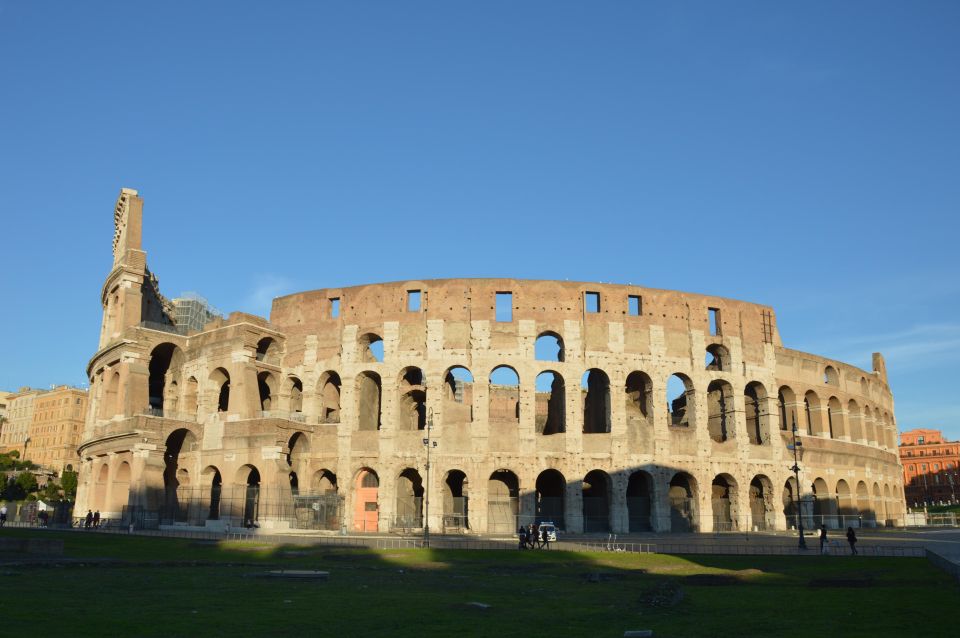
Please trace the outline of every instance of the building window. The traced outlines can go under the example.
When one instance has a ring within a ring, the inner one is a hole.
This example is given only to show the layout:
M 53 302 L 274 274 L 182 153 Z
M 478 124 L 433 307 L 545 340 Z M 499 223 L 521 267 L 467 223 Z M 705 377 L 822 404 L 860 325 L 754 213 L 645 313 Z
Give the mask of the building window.
M 640 296 L 630 295 L 628 298 L 628 314 L 631 316 L 640 316 L 642 313 L 642 299 Z
M 495 298 L 495 318 L 497 322 L 512 322 L 512 292 L 506 291 L 504 292 L 497 292 Z
M 411 290 L 407 292 L 407 312 L 419 312 L 421 309 L 421 290 Z
M 711 336 L 721 336 L 721 325 L 720 310 L 716 308 L 708 308 L 709 320 L 709 328 Z
M 922 445 L 924 444 L 924 436 L 918 436 L 917 439 L 917 444 Z
M 338 318 L 340 315 L 340 298 L 330 298 L 330 316 L 333 318 Z
M 585 301 L 585 309 L 587 313 L 594 314 L 600 312 L 600 296 L 598 292 L 588 292 L 590 291 L 584 293 Z

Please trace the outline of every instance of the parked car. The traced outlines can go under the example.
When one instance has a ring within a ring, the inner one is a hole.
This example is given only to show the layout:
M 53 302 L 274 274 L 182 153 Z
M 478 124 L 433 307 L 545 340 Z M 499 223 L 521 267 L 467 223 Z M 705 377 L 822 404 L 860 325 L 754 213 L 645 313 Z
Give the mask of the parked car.
M 542 538 L 543 531 L 546 530 L 547 536 L 547 540 L 550 542 L 557 542 L 557 529 L 554 523 L 550 521 L 544 521 L 539 524 L 539 528 Z

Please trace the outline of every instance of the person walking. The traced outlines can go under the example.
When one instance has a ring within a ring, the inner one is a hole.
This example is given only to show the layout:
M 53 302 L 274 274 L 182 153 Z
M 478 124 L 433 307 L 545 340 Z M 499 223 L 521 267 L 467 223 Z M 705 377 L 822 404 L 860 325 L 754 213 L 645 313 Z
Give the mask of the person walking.
M 846 535 L 849 544 L 851 549 L 851 555 L 857 555 L 858 553 L 856 548 L 857 538 L 853 528 L 849 526 Z
M 93 519 L 92 520 L 94 529 L 98 529 L 100 525 L 100 513 L 98 509 L 93 515 Z
M 823 554 L 825 553 L 825 547 L 828 543 L 827 536 L 827 529 L 825 524 L 821 524 L 820 533 L 819 540 L 820 538 L 820 553 Z
M 527 534 L 527 539 L 529 547 L 532 549 L 536 547 L 535 525 L 532 523 L 528 525 Z
M 524 526 L 520 525 L 518 529 L 519 545 L 519 550 L 525 550 L 527 545 L 527 532 Z
M 541 540 L 541 547 L 549 549 L 549 533 L 546 527 L 540 528 Z
M 6 523 L 7 519 L 8 510 L 5 504 L 0 507 L 0 527 L 4 527 Z
M 93 514 L 91 510 L 88 510 L 84 520 L 84 528 L 88 530 L 91 526 L 93 521 Z

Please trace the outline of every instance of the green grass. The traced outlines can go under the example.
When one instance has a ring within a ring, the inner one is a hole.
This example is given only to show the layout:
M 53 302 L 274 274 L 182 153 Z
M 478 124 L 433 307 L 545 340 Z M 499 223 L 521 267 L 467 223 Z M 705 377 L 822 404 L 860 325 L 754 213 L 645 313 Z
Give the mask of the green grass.
M 246 543 L 205 544 L 187 540 L 6 529 L 2 536 L 45 535 L 65 539 L 65 557 L 87 561 L 56 566 L 0 566 L 4 593 L 0 600 L 0 624 L 3 635 L 28 635 L 49 622 L 73 635 L 186 636 L 330 635 L 339 636 L 622 636 L 625 629 L 655 629 L 655 636 L 812 636 L 955 635 L 955 629 L 938 614 L 917 614 L 917 610 L 952 610 L 960 604 L 960 586 L 922 559 L 907 558 L 687 556 L 577 553 L 551 551 L 351 550 L 306 546 L 275 546 Z M 329 582 L 293 582 L 254 577 L 271 567 L 330 570 Z M 681 602 L 660 607 L 651 605 L 651 590 L 683 591 Z M 492 605 L 487 611 L 464 606 L 472 600 Z M 589 582 L 594 573 L 602 574 L 598 582 Z

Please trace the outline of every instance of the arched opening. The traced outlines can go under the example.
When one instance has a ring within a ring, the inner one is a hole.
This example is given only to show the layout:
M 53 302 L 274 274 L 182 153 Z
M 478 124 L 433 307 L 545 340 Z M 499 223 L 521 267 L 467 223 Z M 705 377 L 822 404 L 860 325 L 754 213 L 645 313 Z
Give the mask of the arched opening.
M 693 408 L 694 388 L 691 380 L 683 374 L 674 374 L 668 378 L 666 395 L 668 414 L 668 425 L 675 427 L 689 427 L 692 421 L 691 416 L 694 412 Z
M 487 529 L 488 533 L 512 533 L 516 531 L 518 525 L 519 505 L 519 482 L 517 476 L 511 471 L 504 469 L 498 469 L 489 476 L 487 490 L 488 500 Z
M 296 377 L 292 376 L 288 377 L 289 405 L 289 412 L 293 414 L 298 414 L 303 412 L 303 386 L 301 380 Z
M 280 348 L 278 343 L 271 337 L 264 337 L 258 341 L 255 356 L 255 360 L 274 365 L 280 365 Z
M 222 368 L 216 368 L 210 375 L 209 379 L 215 398 L 218 412 L 227 412 L 229 408 L 230 388 L 230 377 L 227 371 Z
M 672 477 L 669 484 L 668 497 L 670 504 L 670 510 L 671 532 L 695 532 L 698 528 L 698 517 L 696 503 L 697 496 L 696 491 L 696 481 L 692 476 L 684 472 L 679 472 Z
M 103 374 L 105 374 L 103 399 L 101 404 L 100 417 L 104 419 L 110 419 L 121 412 L 119 399 L 120 381 L 120 376 L 119 371 L 108 371 Z
M 710 437 L 713 441 L 721 443 L 733 438 L 734 432 L 734 407 L 732 386 L 727 381 L 715 380 L 709 384 L 707 397 L 708 415 L 708 428 Z
M 444 388 L 442 401 L 443 423 L 450 425 L 471 423 L 473 419 L 473 390 L 474 380 L 472 375 L 467 368 L 460 366 L 455 366 L 448 369 L 444 377 Z
M 823 380 L 825 384 L 835 386 L 839 386 L 839 375 L 836 369 L 832 366 L 826 366 L 824 373 Z
M 535 508 L 537 522 L 553 522 L 558 529 L 565 529 L 565 509 L 564 504 L 566 484 L 565 478 L 558 470 L 548 469 L 538 475 L 535 486 L 536 494 L 536 501 Z
M 558 334 L 554 332 L 543 332 L 537 338 L 535 342 L 535 359 L 541 361 L 564 362 L 564 347 L 562 337 Z
M 799 522 L 798 514 L 800 505 L 800 496 L 799 492 L 796 488 L 796 479 L 790 478 L 785 481 L 782 494 L 782 509 L 787 529 L 794 529 L 798 526 Z
M 834 527 L 835 502 L 829 492 L 826 482 L 821 478 L 816 478 L 811 486 L 811 490 L 813 499 L 813 510 L 814 522 L 817 527 L 824 525 L 828 527 Z
M 106 510 L 106 502 L 107 490 L 109 483 L 109 466 L 106 462 L 101 465 L 96 479 L 94 493 L 94 508 L 98 510 Z
M 891 490 L 888 484 L 883 485 L 884 508 L 885 509 L 887 522 L 893 519 L 899 514 L 898 510 L 892 500 Z
M 379 375 L 371 371 L 364 371 L 357 376 L 357 400 L 358 430 L 363 431 L 378 431 L 381 427 L 381 380 Z
M 207 520 L 219 520 L 220 514 L 222 491 L 222 477 L 219 469 L 214 466 L 207 466 L 201 474 L 201 479 L 207 495 L 207 499 L 206 516 Z
M 630 533 L 645 532 L 652 530 L 651 517 L 652 477 L 645 471 L 635 471 L 629 476 L 626 495 Z
M 276 382 L 272 373 L 268 372 L 261 372 L 257 374 L 260 410 L 267 413 L 272 409 L 273 399 L 276 393 Z
M 384 346 L 382 338 L 378 335 L 374 333 L 367 333 L 360 336 L 358 342 L 359 360 L 362 362 L 383 362 L 384 358 Z
M 820 402 L 819 398 L 816 393 L 812 391 L 808 391 L 805 395 L 804 403 L 807 434 L 813 436 L 819 436 L 822 431 L 821 423 Z
M 610 392 L 610 384 L 608 376 L 600 369 L 590 369 L 585 372 L 581 380 L 581 392 L 583 403 L 583 433 L 609 433 L 611 425 Z
M 651 407 L 653 399 L 652 392 L 652 382 L 649 376 L 639 371 L 634 371 L 628 375 L 625 385 L 625 409 L 628 428 L 638 428 L 652 426 L 652 414 Z
M 489 423 L 514 424 L 519 423 L 520 416 L 519 377 L 516 371 L 510 366 L 498 366 L 491 371 L 489 382 Z
M 165 408 L 169 412 L 176 412 L 176 395 L 168 387 L 169 383 L 177 380 L 182 363 L 182 353 L 176 345 L 171 343 L 162 343 L 154 348 L 151 352 L 148 368 L 149 374 L 149 407 L 162 415 Z
M 341 378 L 335 371 L 326 371 L 320 377 L 317 386 L 317 395 L 319 400 L 318 413 L 318 418 L 320 423 L 340 423 Z
M 849 428 L 850 440 L 858 442 L 862 442 L 864 438 L 863 429 L 863 424 L 859 407 L 856 401 L 850 399 L 847 405 L 847 415 L 849 422 Z
M 736 483 L 730 475 L 720 474 L 713 479 L 711 489 L 711 497 L 714 531 L 731 531 L 736 529 L 735 518 L 732 504 L 735 500 L 734 494 Z
M 879 483 L 874 483 L 873 488 L 873 511 L 875 524 L 886 525 L 887 515 L 886 506 Z
M 181 486 L 186 487 L 185 475 L 180 465 L 182 454 L 196 452 L 197 442 L 193 433 L 186 429 L 176 429 L 167 437 L 164 455 L 164 470 L 163 474 L 164 486 L 164 504 L 160 518 L 168 524 L 174 522 L 186 522 L 188 513 L 187 509 L 188 503 L 181 507 Z
M 845 438 L 845 430 L 841 405 L 836 397 L 831 397 L 828 401 L 827 417 L 828 419 L 828 431 L 831 439 L 836 439 Z
M 582 484 L 582 492 L 584 527 L 585 533 L 598 532 L 610 532 L 609 514 L 610 510 L 610 478 L 606 473 L 600 470 L 592 470 L 584 478 Z
M 769 443 L 769 419 L 766 411 L 767 397 L 765 386 L 758 382 L 750 382 L 744 390 L 745 414 L 748 438 L 750 443 L 754 445 L 761 445 Z
M 869 406 L 864 406 L 863 427 L 865 440 L 868 445 L 876 445 L 876 427 L 873 412 Z
M 763 475 L 757 475 L 751 480 L 749 491 L 750 514 L 751 518 L 750 527 L 755 531 L 761 531 L 772 529 L 774 524 L 773 486 L 769 478 Z
M 378 500 L 379 478 L 375 471 L 364 467 L 357 475 L 355 486 L 354 518 L 354 531 L 365 532 L 377 532 L 379 525 L 379 511 Z
M 424 430 L 426 426 L 427 415 L 426 404 L 426 387 L 423 373 L 421 369 L 416 367 L 408 367 L 401 370 L 398 386 L 398 429 L 409 431 Z
M 535 401 L 535 426 L 538 433 L 545 435 L 551 435 L 565 432 L 565 386 L 563 378 L 559 373 L 552 371 L 546 371 L 537 375 L 535 383 L 536 392 Z
M 126 461 L 122 461 L 117 467 L 111 489 L 111 503 L 106 507 L 107 511 L 118 513 L 122 512 L 124 507 L 128 504 L 129 490 L 129 486 L 131 478 L 131 465 Z
M 338 490 L 336 474 L 326 469 L 318 470 L 314 475 L 313 482 L 314 490 L 323 495 L 332 494 L 336 494 Z
M 396 491 L 396 503 L 394 527 L 404 529 L 419 528 L 423 527 L 423 499 L 424 487 L 418 471 L 412 468 L 406 468 L 400 474 L 397 480 Z
M 295 432 L 290 438 L 287 443 L 288 452 L 286 456 L 287 465 L 295 469 L 302 468 L 309 461 L 310 451 L 309 440 L 306 434 L 302 432 Z
M 292 496 L 295 497 L 299 495 L 299 477 L 295 471 L 291 471 L 288 475 L 289 484 Z
M 850 488 L 845 480 L 841 479 L 836 483 L 835 496 L 837 511 L 840 517 L 839 525 L 842 527 L 851 526 L 856 526 L 857 520 L 859 515 L 853 502 Z
M 796 402 L 796 395 L 790 387 L 786 386 L 781 386 L 778 392 L 778 413 L 780 430 L 784 432 L 792 432 L 795 426 L 799 432 L 800 422 L 797 417 Z
M 730 371 L 732 367 L 729 351 L 726 347 L 720 344 L 711 344 L 706 347 L 705 366 L 707 371 Z
M 856 510 L 860 518 L 861 526 L 865 523 L 872 527 L 875 527 L 875 519 L 870 504 L 869 490 L 865 482 L 861 481 L 857 483 L 856 494 Z
M 450 470 L 444 478 L 443 525 L 444 529 L 460 531 L 469 529 L 468 512 L 468 504 L 466 492 L 467 486 L 467 479 L 465 473 L 459 470 Z
M 247 528 L 257 527 L 259 519 L 259 507 L 260 485 L 261 479 L 259 471 L 255 466 L 249 465 L 243 465 L 238 472 L 238 483 L 244 487 L 243 526 Z

